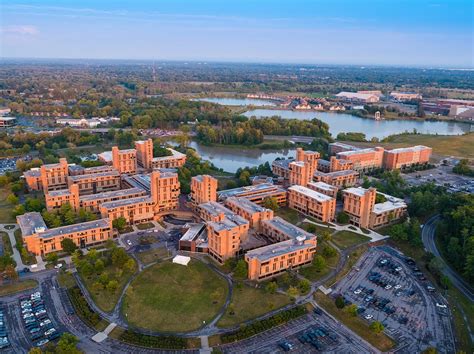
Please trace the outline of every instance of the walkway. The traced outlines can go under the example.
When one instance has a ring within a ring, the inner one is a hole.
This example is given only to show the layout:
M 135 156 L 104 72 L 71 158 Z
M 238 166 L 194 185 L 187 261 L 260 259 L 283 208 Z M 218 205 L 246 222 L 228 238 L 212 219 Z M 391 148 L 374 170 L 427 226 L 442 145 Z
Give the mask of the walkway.
M 371 242 L 375 242 L 389 238 L 389 236 L 382 235 L 372 230 L 366 230 L 370 233 L 367 233 L 363 232 L 360 228 L 353 225 L 339 225 L 331 223 L 329 223 L 329 227 L 333 228 L 336 231 L 348 231 L 365 236 L 371 238 Z M 328 227 L 328 224 L 324 224 L 313 221 L 309 219 L 305 218 L 302 222 L 310 223 L 320 227 Z
M 0 224 L 0 231 L 4 231 L 8 234 L 13 251 L 13 259 L 15 260 L 16 264 L 16 269 L 17 271 L 21 270 L 26 267 L 23 263 L 21 256 L 19 252 L 16 247 L 16 241 L 14 233 L 15 230 L 19 228 L 17 224 Z M 8 226 L 14 226 L 14 228 L 5 228 Z

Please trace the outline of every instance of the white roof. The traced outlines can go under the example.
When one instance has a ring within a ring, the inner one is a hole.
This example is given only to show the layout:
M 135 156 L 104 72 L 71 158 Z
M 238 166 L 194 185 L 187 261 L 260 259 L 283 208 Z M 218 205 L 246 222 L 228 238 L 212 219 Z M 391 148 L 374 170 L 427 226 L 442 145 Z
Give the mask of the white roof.
M 350 193 L 356 195 L 361 196 L 361 197 L 365 195 L 367 191 L 367 189 L 360 187 L 352 187 L 344 190 L 344 192 Z
M 387 153 L 397 153 L 415 151 L 420 151 L 430 149 L 432 148 L 420 145 L 418 145 L 416 146 L 402 148 L 398 148 L 390 150 L 387 150 Z
M 324 190 L 328 191 L 333 192 L 333 191 L 339 189 L 336 187 L 331 185 L 324 182 L 310 182 L 309 181 L 308 186 L 313 186 L 322 190 Z
M 187 266 L 191 259 L 191 258 L 187 256 L 177 255 L 173 258 L 172 262 L 174 263 L 183 265 Z
M 378 96 L 373 94 L 360 93 L 354 92 L 344 92 L 344 91 L 339 93 L 335 96 L 339 97 L 354 98 L 364 100 L 375 97 L 376 98 L 378 98 Z
M 287 189 L 290 191 L 295 191 L 295 192 L 303 194 L 309 197 L 318 201 L 323 202 L 329 201 L 335 199 L 331 197 L 313 190 L 303 186 L 297 185 L 295 185 Z

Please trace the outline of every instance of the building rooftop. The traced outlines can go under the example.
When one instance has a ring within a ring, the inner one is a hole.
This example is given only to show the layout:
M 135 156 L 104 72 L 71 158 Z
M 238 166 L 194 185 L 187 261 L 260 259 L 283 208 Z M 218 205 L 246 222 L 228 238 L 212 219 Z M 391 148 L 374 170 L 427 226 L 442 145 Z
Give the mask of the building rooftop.
M 65 235 L 72 233 L 81 232 L 92 229 L 101 228 L 110 228 L 110 223 L 108 218 L 103 218 L 105 219 L 100 219 L 92 221 L 71 225 L 70 225 L 47 230 L 38 234 L 42 238 L 50 238 L 58 236 Z
M 136 153 L 136 149 L 123 149 L 119 150 L 120 155 L 121 154 L 130 153 Z
M 285 159 L 275 160 L 272 162 L 272 166 L 278 166 L 285 169 L 289 169 L 289 165 L 290 163 L 295 161 L 295 160 L 291 158 L 289 159 Z
M 349 156 L 361 154 L 368 153 L 372 153 L 377 151 L 377 147 L 373 147 L 375 148 L 368 148 L 355 150 L 351 151 L 347 151 L 339 152 L 338 151 L 337 156 Z
M 330 166 L 330 161 L 322 159 L 318 159 L 318 165 L 325 166 Z
M 334 192 L 332 191 L 339 189 L 336 187 L 331 185 L 324 182 L 310 182 L 309 181 L 308 186 L 312 186 L 319 189 L 328 191 L 329 192 Z
M 221 191 L 217 191 L 219 199 L 223 198 L 223 199 L 234 196 L 239 196 L 243 194 L 250 193 L 261 193 L 269 191 L 285 191 L 281 188 L 269 183 L 262 183 L 259 184 L 248 186 L 231 189 Z
M 304 237 L 306 238 L 315 237 L 313 234 L 309 233 L 277 216 L 272 219 L 263 221 L 261 222 L 270 225 L 274 228 L 280 231 L 292 239 L 295 239 L 299 237 Z
M 167 148 L 172 154 L 171 156 L 155 157 L 154 156 L 153 161 L 167 160 L 171 158 L 178 159 L 180 159 L 186 157 L 186 155 L 173 149 L 169 148 Z
M 80 196 L 80 201 L 90 201 L 103 199 L 116 198 L 121 198 L 130 195 L 134 195 L 138 193 L 146 194 L 146 191 L 140 188 L 133 187 L 133 188 L 124 189 L 116 191 L 111 191 L 94 194 Z
M 204 223 L 188 223 L 184 225 L 184 228 L 187 228 L 187 230 L 180 239 L 180 241 L 194 241 L 205 233 L 206 228 L 206 224 Z
M 267 211 L 270 209 L 268 209 L 248 200 L 247 198 L 241 197 L 230 197 L 226 199 L 226 203 L 232 203 L 238 207 L 252 214 L 254 213 Z
M 407 147 L 403 148 L 399 148 L 390 150 L 386 150 L 387 153 L 395 153 L 410 152 L 421 151 L 429 149 L 432 149 L 429 147 L 424 146 L 420 145 L 416 145 L 418 146 Z
M 304 195 L 319 202 L 326 202 L 335 199 L 331 197 L 316 191 L 303 186 L 297 185 L 295 185 L 288 188 L 289 191 L 293 191 Z
M 330 143 L 329 146 L 337 146 L 345 149 L 352 150 L 356 150 L 360 149 L 356 147 L 355 146 L 339 142 L 333 142 L 335 143 Z
M 226 216 L 222 221 L 212 222 L 208 222 L 208 225 L 212 227 L 215 231 L 227 230 L 231 230 L 237 227 L 248 224 L 248 221 L 237 215 L 233 214 L 232 216 Z
M 372 211 L 376 214 L 380 214 L 389 211 L 407 207 L 407 205 L 403 199 L 397 198 L 383 193 L 377 192 L 377 194 L 382 195 L 386 198 L 386 202 L 380 203 L 375 204 Z
M 74 164 L 69 164 L 68 166 L 68 170 L 71 171 L 83 171 L 86 169 L 83 166 Z
M 105 151 L 99 154 L 98 153 L 98 157 L 105 162 L 111 163 L 112 161 L 112 151 Z
M 343 91 L 337 94 L 336 93 L 336 97 L 342 97 L 359 99 L 364 100 L 374 97 L 374 96 L 378 98 L 379 97 L 373 94 L 363 93 L 351 92 L 347 92 Z
M 153 200 L 148 196 L 141 196 L 143 197 L 138 197 L 107 202 L 101 204 L 101 208 L 102 207 L 106 209 L 114 209 L 120 207 L 131 205 L 139 203 L 153 203 Z
M 343 190 L 344 193 L 348 193 L 356 195 L 363 197 L 368 191 L 369 190 L 361 187 L 350 187 L 352 188 L 347 188 Z
M 344 170 L 340 171 L 337 171 L 325 173 L 320 171 L 316 171 L 314 172 L 314 176 L 321 176 L 336 177 L 352 175 L 358 175 L 358 172 L 357 172 L 353 170 Z
M 312 244 L 305 243 L 303 238 L 301 241 L 291 240 L 284 241 L 254 249 L 247 252 L 246 256 L 250 258 L 256 258 L 263 261 L 282 255 L 297 251 L 303 249 L 314 247 L 314 245 Z
M 109 171 L 105 171 L 92 174 L 85 174 L 69 176 L 70 179 L 74 182 L 82 181 L 83 180 L 87 180 L 91 178 L 108 177 L 120 177 L 120 173 L 116 170 L 111 170 Z
M 71 194 L 69 190 L 70 189 L 62 189 L 64 190 L 60 190 L 50 191 L 46 194 L 53 197 L 62 196 L 70 195 Z
M 48 229 L 43 219 L 43 218 L 39 212 L 30 212 L 22 215 L 17 216 L 17 222 L 19 225 L 23 236 L 28 236 L 36 233 L 36 230 L 46 230 Z
M 39 177 L 41 176 L 41 172 L 39 168 L 33 168 L 29 170 L 24 172 L 24 177 Z

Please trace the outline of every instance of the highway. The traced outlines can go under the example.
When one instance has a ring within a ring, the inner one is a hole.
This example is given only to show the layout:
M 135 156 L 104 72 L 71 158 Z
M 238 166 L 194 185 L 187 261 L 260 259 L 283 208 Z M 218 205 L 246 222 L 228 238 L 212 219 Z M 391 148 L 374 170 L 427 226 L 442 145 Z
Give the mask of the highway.
M 422 229 L 422 239 L 424 246 L 427 251 L 432 253 L 442 261 L 444 266 L 442 271 L 451 281 L 454 286 L 460 291 L 472 302 L 474 302 L 474 292 L 471 286 L 463 279 L 459 276 L 457 272 L 452 269 L 443 259 L 439 251 L 436 246 L 435 239 L 436 222 L 440 219 L 440 215 L 436 215 L 427 220 Z

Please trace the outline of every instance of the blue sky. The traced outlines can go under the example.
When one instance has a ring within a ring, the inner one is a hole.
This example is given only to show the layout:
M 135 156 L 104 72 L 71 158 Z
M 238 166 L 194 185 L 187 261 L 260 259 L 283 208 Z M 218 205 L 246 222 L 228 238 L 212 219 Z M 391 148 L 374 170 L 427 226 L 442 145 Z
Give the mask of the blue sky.
M 465 67 L 474 67 L 473 0 L 220 0 L 113 0 L 51 1 L 26 0 L 22 1 L 2 0 L 0 6 L 0 56 L 5 57 L 67 58 L 140 59 L 317 63 L 322 64 L 363 64 Z

